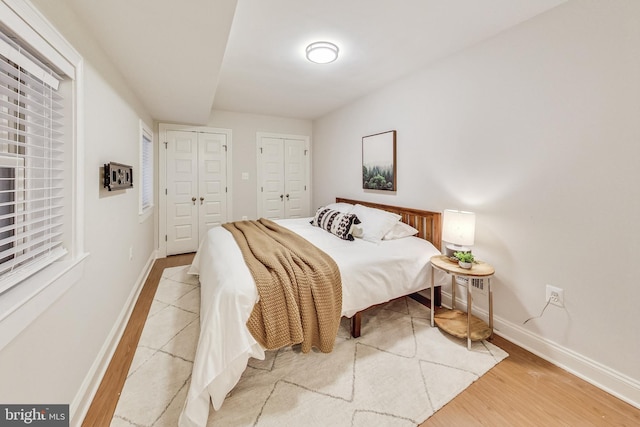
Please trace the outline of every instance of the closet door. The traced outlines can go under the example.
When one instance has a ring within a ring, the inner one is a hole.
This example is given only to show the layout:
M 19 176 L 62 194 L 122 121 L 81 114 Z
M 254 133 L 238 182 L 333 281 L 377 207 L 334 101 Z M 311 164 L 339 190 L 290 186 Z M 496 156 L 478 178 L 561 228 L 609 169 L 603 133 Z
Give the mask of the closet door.
M 308 137 L 301 137 L 270 135 L 258 133 L 258 216 L 270 219 L 309 217 L 309 198 L 308 171 L 310 160 L 308 142 Z
M 227 134 L 192 130 L 167 130 L 165 134 L 165 188 L 160 190 L 164 195 L 164 215 L 166 227 L 164 237 L 167 255 L 195 252 L 208 230 L 227 221 L 228 204 L 227 195 Z
M 262 149 L 260 154 L 260 158 L 262 169 L 262 217 L 270 219 L 279 219 L 285 217 L 284 204 L 284 192 L 285 188 L 283 163 L 284 161 L 283 140 L 279 138 L 264 137 L 262 140 Z
M 200 240 L 211 227 L 220 225 L 227 220 L 226 216 L 227 208 L 226 183 L 226 153 L 227 143 L 225 134 L 198 133 L 198 177 L 198 215 L 199 223 L 198 227 Z
M 176 131 L 167 131 L 166 135 L 167 141 L 166 148 L 167 152 L 166 171 L 166 227 L 167 255 L 192 252 L 197 250 L 199 237 L 198 228 L 198 207 L 196 203 L 198 188 L 198 134 L 194 132 Z
M 284 189 L 285 193 L 284 214 L 284 218 L 299 218 L 309 216 L 306 186 L 306 141 L 297 139 L 284 139 Z

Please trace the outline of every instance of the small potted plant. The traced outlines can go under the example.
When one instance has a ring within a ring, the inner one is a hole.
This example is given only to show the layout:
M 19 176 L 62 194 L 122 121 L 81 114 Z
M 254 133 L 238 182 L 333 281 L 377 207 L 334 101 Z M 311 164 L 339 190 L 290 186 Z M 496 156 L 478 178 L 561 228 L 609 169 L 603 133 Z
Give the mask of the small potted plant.
M 474 257 L 472 253 L 470 252 L 455 252 L 454 255 L 455 258 L 458 259 L 458 263 L 461 268 L 467 269 L 471 269 L 472 265 L 474 262 Z

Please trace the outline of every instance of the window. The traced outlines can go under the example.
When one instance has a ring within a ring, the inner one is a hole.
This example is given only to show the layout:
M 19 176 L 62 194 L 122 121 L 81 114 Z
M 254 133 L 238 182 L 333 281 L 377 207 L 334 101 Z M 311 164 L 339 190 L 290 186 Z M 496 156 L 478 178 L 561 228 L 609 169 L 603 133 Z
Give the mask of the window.
M 66 252 L 62 245 L 64 196 L 63 178 L 64 172 L 63 109 L 63 97 L 57 92 L 61 78 L 5 35 L 0 32 L 0 294 L 23 279 L 63 256 Z
M 84 62 L 82 57 L 28 0 L 0 0 L 0 183 L 0 306 L 0 351 L 68 290 L 83 277 L 83 268 L 88 255 L 84 248 L 85 186 L 84 162 Z M 48 216 L 49 222 L 40 220 L 40 216 Z M 48 180 L 49 186 L 41 186 Z M 36 114 L 39 108 L 43 114 Z
M 139 214 L 142 216 L 140 220 L 145 220 L 151 215 L 153 206 L 153 142 L 152 133 L 148 127 L 140 120 L 140 140 L 141 144 L 140 151 L 140 205 Z

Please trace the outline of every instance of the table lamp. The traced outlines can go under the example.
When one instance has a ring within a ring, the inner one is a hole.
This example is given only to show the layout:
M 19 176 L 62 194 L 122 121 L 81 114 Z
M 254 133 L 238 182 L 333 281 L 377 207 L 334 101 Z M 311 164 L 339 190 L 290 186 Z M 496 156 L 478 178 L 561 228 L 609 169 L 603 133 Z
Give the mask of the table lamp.
M 475 213 L 470 212 L 446 209 L 443 216 L 443 227 L 442 240 L 448 243 L 445 247 L 447 256 L 452 257 L 454 252 L 469 252 L 472 250 L 468 246 L 474 245 L 475 225 Z

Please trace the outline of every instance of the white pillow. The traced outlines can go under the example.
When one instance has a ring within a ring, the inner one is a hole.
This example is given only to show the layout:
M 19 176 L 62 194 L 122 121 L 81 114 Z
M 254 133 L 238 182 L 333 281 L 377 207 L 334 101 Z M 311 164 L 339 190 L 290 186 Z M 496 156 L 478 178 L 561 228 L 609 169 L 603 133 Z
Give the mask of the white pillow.
M 350 233 L 353 237 L 360 238 L 362 238 L 364 233 L 363 229 L 361 226 L 353 224 L 351 228 Z
M 332 203 L 325 206 L 323 207 L 343 213 L 349 213 L 353 209 L 354 205 L 348 203 L 340 202 L 338 203 Z
M 416 235 L 420 231 L 405 223 L 401 222 L 397 222 L 392 228 L 392 229 L 383 236 L 383 240 L 393 240 Z
M 349 213 L 354 214 L 357 216 L 361 223 L 359 225 L 363 230 L 363 240 L 374 242 L 379 242 L 383 237 L 387 233 L 392 229 L 395 224 L 399 222 L 401 216 L 390 212 L 374 208 L 367 207 L 357 203 Z

